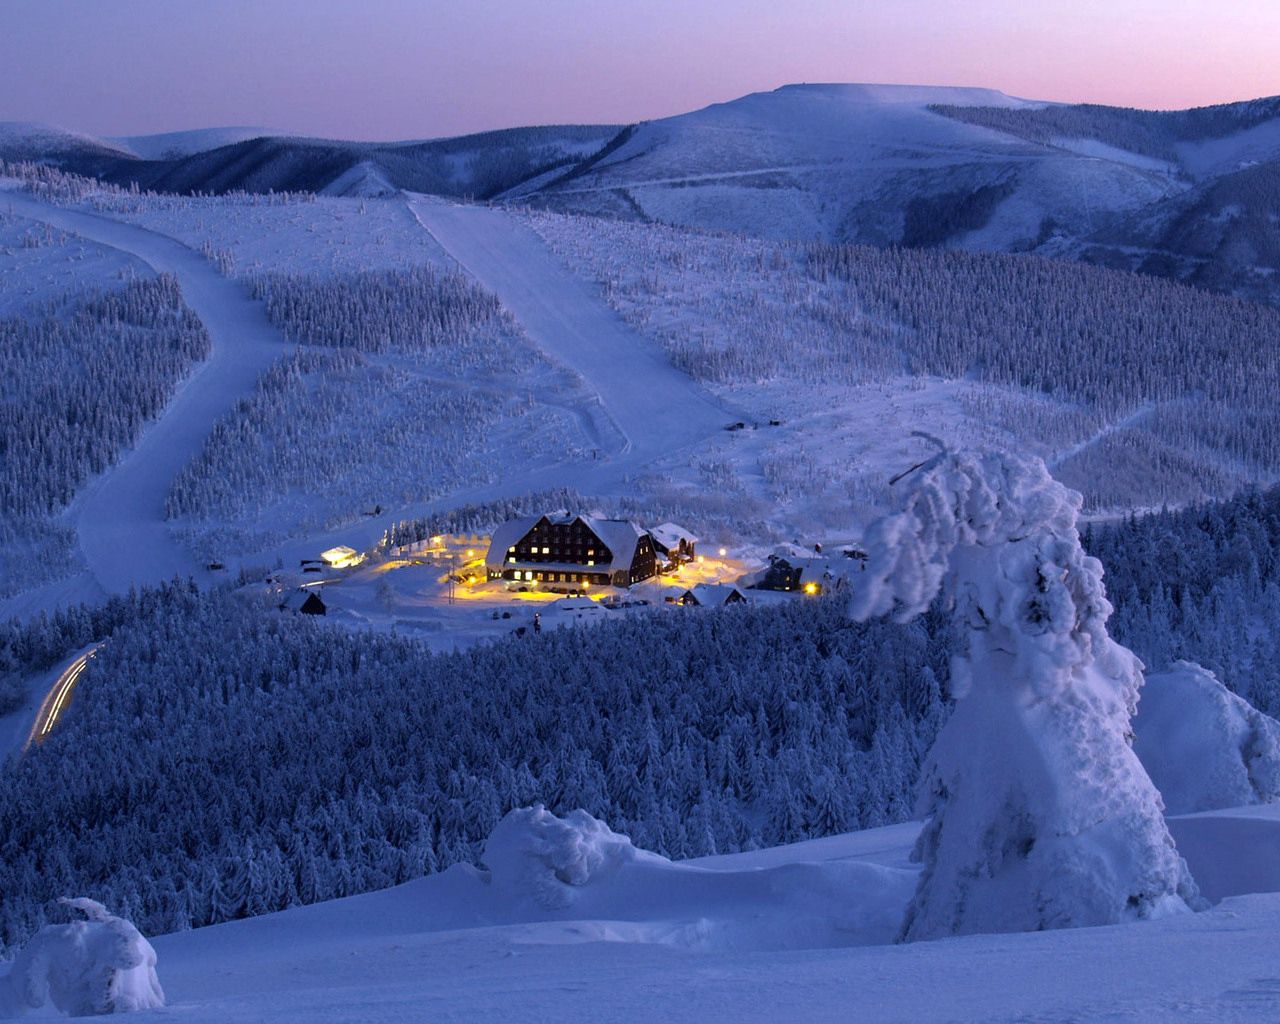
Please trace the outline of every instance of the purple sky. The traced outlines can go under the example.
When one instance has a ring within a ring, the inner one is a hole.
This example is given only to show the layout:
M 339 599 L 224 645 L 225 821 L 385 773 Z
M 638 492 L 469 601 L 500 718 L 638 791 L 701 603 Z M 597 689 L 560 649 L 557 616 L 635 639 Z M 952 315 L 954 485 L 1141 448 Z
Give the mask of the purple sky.
M 593 0 L 0 0 L 0 120 L 44 121 L 100 135 L 137 134 L 206 126 L 260 125 L 298 133 L 372 139 L 429 137 L 524 124 L 628 121 L 665 116 L 791 82 L 837 81 L 991 86 L 1022 97 L 1176 108 L 1280 93 L 1280 0 Z

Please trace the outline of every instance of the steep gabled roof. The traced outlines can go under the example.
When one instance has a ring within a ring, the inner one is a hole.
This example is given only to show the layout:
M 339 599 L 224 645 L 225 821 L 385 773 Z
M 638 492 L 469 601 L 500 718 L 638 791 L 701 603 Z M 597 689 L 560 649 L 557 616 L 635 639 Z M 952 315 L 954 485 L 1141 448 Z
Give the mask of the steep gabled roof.
M 608 568 L 610 572 L 630 569 L 635 556 L 637 545 L 645 533 L 632 521 L 602 519 L 581 515 L 581 520 L 605 545 L 611 552 L 612 557 Z
M 507 521 L 498 526 L 493 532 L 485 561 L 486 569 L 501 570 L 505 563 L 508 550 L 519 542 L 544 516 L 533 515 Z

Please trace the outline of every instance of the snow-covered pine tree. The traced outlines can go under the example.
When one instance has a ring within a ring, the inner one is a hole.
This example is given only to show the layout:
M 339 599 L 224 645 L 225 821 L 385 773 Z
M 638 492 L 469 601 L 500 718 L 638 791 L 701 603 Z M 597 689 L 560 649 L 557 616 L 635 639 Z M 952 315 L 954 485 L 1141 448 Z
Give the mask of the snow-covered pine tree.
M 1113 923 L 1183 909 L 1198 901 L 1197 891 L 1164 823 L 1160 797 L 1129 744 L 1129 725 L 1142 679 L 1139 658 L 1109 638 L 1101 562 L 1085 554 L 1075 525 L 1082 498 L 1053 479 L 1041 460 L 1001 452 L 957 453 L 942 450 L 907 477 L 901 510 L 874 523 L 865 539 L 871 562 L 850 599 L 855 620 L 891 613 L 903 621 L 922 613 L 940 593 L 947 597 L 968 644 L 953 660 L 951 688 L 958 704 L 937 738 L 922 779 L 920 810 L 929 818 L 916 850 L 925 866 L 902 927 L 904 941 L 967 933 L 1032 930 Z

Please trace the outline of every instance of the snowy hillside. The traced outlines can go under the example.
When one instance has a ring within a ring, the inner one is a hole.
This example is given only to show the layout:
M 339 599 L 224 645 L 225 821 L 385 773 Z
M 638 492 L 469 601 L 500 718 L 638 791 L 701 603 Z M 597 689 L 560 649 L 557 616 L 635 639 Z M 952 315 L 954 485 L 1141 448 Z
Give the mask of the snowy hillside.
M 237 126 L 231 127 L 196 129 L 155 134 L 110 138 L 107 142 L 121 147 L 142 160 L 166 160 L 184 157 L 214 149 L 262 137 L 281 134 L 262 127 Z
M 47 161 L 54 163 L 73 163 L 88 167 L 102 166 L 102 161 L 128 157 L 131 153 L 124 145 L 51 125 L 31 122 L 0 122 L 0 160 L 18 161 L 23 160 Z
M 884 1022 L 1124 1019 L 1232 1024 L 1269 1019 L 1280 1010 L 1280 987 L 1274 983 L 1274 934 L 1280 923 L 1280 876 L 1233 867 L 1244 849 L 1280 846 L 1280 818 L 1270 811 L 1173 820 L 1174 834 L 1196 832 L 1191 869 L 1221 879 L 1223 904 L 1203 914 L 1178 916 L 1139 925 L 896 945 L 883 944 L 894 907 L 910 890 L 915 871 L 906 859 L 916 827 L 899 826 L 751 853 L 676 864 L 633 849 L 623 838 L 590 832 L 575 861 L 550 852 L 532 856 L 539 820 L 518 820 L 496 835 L 486 859 L 492 872 L 464 867 L 385 891 L 186 933 L 151 937 L 168 1003 L 164 1020 L 229 1023 L 267 1020 L 396 1022 L 425 1015 L 442 1020 L 513 1019 L 524 1021 L 848 1021 L 851 1015 Z
M 1022 108 L 1039 106 L 992 90 L 843 85 L 799 85 L 751 95 L 684 115 L 638 125 L 624 143 L 567 179 L 540 189 L 530 200 L 552 209 L 616 215 L 784 238 L 863 241 L 875 244 L 948 244 L 981 248 L 1027 248 L 1037 243 L 1049 221 L 1072 233 L 1095 229 L 1119 212 L 1152 202 L 1174 189 L 1166 172 L 1129 161 L 1085 157 L 945 117 L 929 109 L 932 104 L 959 104 Z

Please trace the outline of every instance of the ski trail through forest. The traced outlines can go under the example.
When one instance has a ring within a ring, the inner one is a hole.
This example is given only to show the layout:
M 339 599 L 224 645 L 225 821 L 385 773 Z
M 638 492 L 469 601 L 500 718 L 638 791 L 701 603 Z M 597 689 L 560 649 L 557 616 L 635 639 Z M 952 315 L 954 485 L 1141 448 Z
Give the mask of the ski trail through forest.
M 605 302 L 595 287 L 566 269 L 536 233 L 502 210 L 416 198 L 409 204 L 418 220 L 452 257 L 484 287 L 495 293 L 537 346 L 553 361 L 578 373 L 624 438 L 621 453 L 644 458 L 667 454 L 708 437 L 736 417 L 721 402 L 672 365 L 656 345 L 627 326 Z
M 250 395 L 263 371 L 291 347 L 268 321 L 263 308 L 240 283 L 220 275 L 204 257 L 168 236 L 101 216 L 58 208 L 15 193 L 6 193 L 3 202 L 22 215 L 137 257 L 157 271 L 177 276 L 184 300 L 203 324 L 211 339 L 211 354 L 178 387 L 159 418 L 146 426 L 132 449 L 122 452 L 114 466 L 87 483 L 68 510 L 90 573 L 106 593 L 125 593 L 130 587 L 187 575 L 202 576 L 202 568 L 170 532 L 164 516 L 165 499 L 174 477 L 198 453 L 215 424 L 242 398 Z

